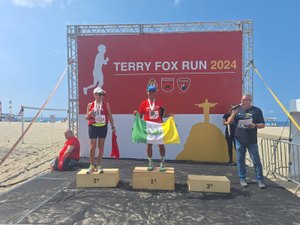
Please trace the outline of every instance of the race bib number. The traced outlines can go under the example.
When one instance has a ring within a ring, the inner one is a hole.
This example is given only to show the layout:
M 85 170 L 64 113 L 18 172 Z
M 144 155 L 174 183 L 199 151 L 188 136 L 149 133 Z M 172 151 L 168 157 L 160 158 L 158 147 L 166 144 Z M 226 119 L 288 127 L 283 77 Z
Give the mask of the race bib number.
M 99 114 L 101 115 L 96 115 L 95 119 L 96 123 L 101 124 L 105 124 L 105 115 Z

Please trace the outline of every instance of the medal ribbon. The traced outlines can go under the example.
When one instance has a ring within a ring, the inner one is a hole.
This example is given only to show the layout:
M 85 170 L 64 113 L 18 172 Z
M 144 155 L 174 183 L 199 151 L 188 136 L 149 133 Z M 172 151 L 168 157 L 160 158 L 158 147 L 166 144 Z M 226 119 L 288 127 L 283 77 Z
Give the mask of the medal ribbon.
M 151 112 L 153 112 L 155 107 L 155 99 L 153 99 L 153 103 L 151 104 L 150 100 L 148 97 L 148 101 L 150 108 Z
M 95 106 L 94 110 L 96 114 L 96 115 L 100 115 L 102 110 L 102 106 L 103 102 L 102 101 L 99 103 L 98 104 L 95 100 L 94 104 Z

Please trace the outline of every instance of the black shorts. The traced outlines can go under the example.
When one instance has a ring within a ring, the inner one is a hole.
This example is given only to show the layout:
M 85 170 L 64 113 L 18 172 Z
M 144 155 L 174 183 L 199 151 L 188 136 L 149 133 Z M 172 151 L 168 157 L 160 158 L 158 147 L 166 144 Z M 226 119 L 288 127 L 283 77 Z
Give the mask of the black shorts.
M 89 131 L 88 129 L 89 134 L 89 138 L 92 139 L 102 138 L 106 138 L 107 134 L 107 124 L 104 126 L 95 126 L 89 125 Z

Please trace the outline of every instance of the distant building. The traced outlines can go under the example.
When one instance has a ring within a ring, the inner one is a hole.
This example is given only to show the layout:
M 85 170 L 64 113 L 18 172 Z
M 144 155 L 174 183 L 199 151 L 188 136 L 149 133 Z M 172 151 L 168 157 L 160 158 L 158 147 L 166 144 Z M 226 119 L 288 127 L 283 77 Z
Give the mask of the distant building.
M 1 111 L 0 117 L 0 121 L 18 121 L 20 120 L 18 115 L 16 115 L 8 113 L 2 113 Z
M 265 118 L 265 125 L 267 126 L 274 127 L 278 126 L 277 121 L 277 117 L 272 117 L 268 118 Z

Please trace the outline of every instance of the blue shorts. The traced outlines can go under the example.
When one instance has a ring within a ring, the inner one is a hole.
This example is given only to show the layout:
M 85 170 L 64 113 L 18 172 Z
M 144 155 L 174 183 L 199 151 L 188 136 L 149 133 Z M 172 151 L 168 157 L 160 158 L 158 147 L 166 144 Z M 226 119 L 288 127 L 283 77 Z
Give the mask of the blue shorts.
M 89 138 L 92 139 L 103 138 L 105 139 L 107 135 L 107 124 L 103 126 L 95 126 L 89 125 L 88 131 L 89 133 Z

